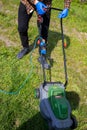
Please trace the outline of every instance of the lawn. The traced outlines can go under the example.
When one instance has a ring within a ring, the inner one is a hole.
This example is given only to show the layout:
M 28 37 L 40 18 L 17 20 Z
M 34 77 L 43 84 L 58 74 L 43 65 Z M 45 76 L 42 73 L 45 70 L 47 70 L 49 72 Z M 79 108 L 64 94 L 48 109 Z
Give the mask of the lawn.
M 20 61 L 15 57 L 21 48 L 20 40 L 17 29 L 17 14 L 19 2 L 18 0 L 1 0 L 0 3 L 0 130 L 46 130 L 46 124 L 40 114 L 39 107 L 39 100 L 34 98 L 34 92 L 35 88 L 38 88 L 43 81 L 42 71 L 40 65 L 37 60 L 38 56 L 38 48 L 35 48 L 35 39 L 38 34 L 38 31 L 36 23 L 37 17 L 35 12 L 30 22 L 30 30 L 28 34 L 29 36 L 30 45 L 33 47 L 32 51 L 22 59 Z M 65 41 L 69 46 L 65 49 L 66 53 L 67 62 L 68 80 L 68 84 L 66 89 L 66 93 L 71 105 L 72 112 L 76 117 L 78 122 L 78 126 L 76 130 L 87 130 L 87 73 L 87 3 L 81 3 L 76 0 L 72 2 L 70 12 L 69 10 L 69 15 L 65 20 L 64 18 L 63 22 Z M 52 10 L 48 41 L 48 55 L 52 59 L 53 63 L 51 70 L 51 77 L 52 81 L 60 81 L 64 82 L 64 78 L 63 60 L 61 44 L 61 38 L 60 21 L 57 17 L 59 12 Z M 55 6 L 55 0 L 53 2 L 53 7 L 63 8 L 63 4 L 62 0 L 58 1 Z M 50 77 L 49 70 L 46 72 L 48 81 Z

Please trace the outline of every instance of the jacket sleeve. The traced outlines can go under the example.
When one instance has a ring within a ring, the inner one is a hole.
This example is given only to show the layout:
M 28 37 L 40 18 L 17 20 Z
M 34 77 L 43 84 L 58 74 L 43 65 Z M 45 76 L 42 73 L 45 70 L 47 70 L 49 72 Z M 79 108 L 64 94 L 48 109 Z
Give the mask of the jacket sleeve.
M 30 2 L 28 3 L 34 4 L 35 0 L 24 0 L 25 1 Z M 22 1 L 23 1 L 23 0 L 22 0 Z
M 33 4 L 34 3 L 29 2 L 32 0 L 20 0 L 22 3 L 23 4 L 25 5 L 28 15 L 29 14 L 36 9 L 34 7 Z
M 71 0 L 64 0 L 64 8 L 70 8 Z

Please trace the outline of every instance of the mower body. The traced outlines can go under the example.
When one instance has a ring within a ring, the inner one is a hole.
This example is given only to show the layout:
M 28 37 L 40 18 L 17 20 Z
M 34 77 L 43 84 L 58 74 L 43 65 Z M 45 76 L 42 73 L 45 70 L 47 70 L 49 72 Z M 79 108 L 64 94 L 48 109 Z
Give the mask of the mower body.
M 45 84 L 41 84 L 41 85 L 38 91 L 39 91 L 38 96 L 40 99 L 40 110 L 41 114 L 46 121 L 47 121 L 49 128 L 49 130 L 64 130 L 70 128 L 72 126 L 73 122 L 71 118 L 71 108 L 69 103 L 67 99 L 66 98 L 65 89 L 63 84 L 61 83 L 47 83 Z

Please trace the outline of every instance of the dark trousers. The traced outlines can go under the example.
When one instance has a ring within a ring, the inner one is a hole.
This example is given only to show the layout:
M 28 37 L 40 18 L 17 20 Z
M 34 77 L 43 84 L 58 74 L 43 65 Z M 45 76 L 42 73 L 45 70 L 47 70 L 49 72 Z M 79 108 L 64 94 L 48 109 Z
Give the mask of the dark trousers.
M 18 13 L 18 29 L 21 41 L 23 47 L 29 47 L 28 39 L 28 35 L 29 21 L 31 19 L 33 12 L 29 14 L 27 14 L 26 7 L 21 3 L 20 2 Z M 49 11 L 42 16 L 43 18 L 43 23 L 40 24 L 37 19 L 37 24 L 39 32 L 39 34 L 42 38 L 46 40 L 47 43 L 48 33 L 49 26 L 50 20 L 50 11 Z

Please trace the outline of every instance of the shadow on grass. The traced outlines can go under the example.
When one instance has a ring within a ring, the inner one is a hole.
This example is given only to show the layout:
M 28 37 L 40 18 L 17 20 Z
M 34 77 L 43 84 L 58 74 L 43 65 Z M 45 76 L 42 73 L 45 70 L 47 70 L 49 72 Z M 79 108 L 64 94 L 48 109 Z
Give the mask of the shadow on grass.
M 56 46 L 58 42 L 58 41 L 63 40 L 62 39 L 62 34 L 58 32 L 49 30 L 48 43 L 47 49 L 48 57 L 50 57 L 51 53 Z M 64 38 L 67 44 L 66 50 L 70 45 L 70 38 L 66 35 L 64 35 Z M 40 35 L 36 36 L 35 40 L 34 41 L 30 46 L 30 50 L 31 52 L 34 47 L 34 45 L 36 41 L 36 40 L 39 36 Z M 36 45 L 36 49 L 38 46 L 39 45 Z M 61 45 L 62 43 L 62 41 L 61 41 Z
M 80 98 L 78 94 L 74 91 L 68 91 L 70 92 L 66 92 L 66 96 L 69 102 L 70 102 L 71 108 L 73 110 L 77 109 L 79 106 Z
M 49 60 L 51 67 L 53 66 L 54 61 L 51 57 L 51 54 L 54 48 L 57 46 L 59 41 L 61 40 L 61 50 L 62 48 L 62 34 L 61 33 L 49 30 L 48 44 L 47 49 L 47 56 Z M 65 48 L 65 50 L 66 48 L 67 50 L 70 45 L 70 38 L 66 35 L 64 35 L 64 43 L 68 44 L 67 45 Z M 66 41 L 66 42 L 65 43 L 65 41 Z M 60 46 L 59 45 L 59 47 L 60 47 Z
M 43 119 L 39 111 L 38 113 L 31 118 L 29 119 L 20 126 L 18 126 L 20 127 L 15 130 L 48 130 L 47 122 Z M 72 91 L 71 92 L 67 92 L 66 94 L 71 106 L 72 110 L 74 110 L 78 108 L 80 99 L 79 96 L 76 92 Z
M 40 112 L 39 112 L 31 118 L 25 122 L 20 126 L 18 126 L 20 127 L 15 130 L 47 130 L 48 129 L 45 121 L 41 116 Z
M 54 32 L 54 31 L 49 30 L 49 37 L 48 37 L 48 55 L 50 57 L 52 51 L 57 46 L 58 41 L 60 41 L 61 40 L 61 45 L 62 45 L 62 34 L 58 32 Z M 67 35 L 64 35 L 64 39 L 66 41 L 67 45 L 66 49 L 70 46 L 70 38 Z M 62 47 L 62 46 L 61 46 Z M 61 49 L 62 49 L 62 48 Z

